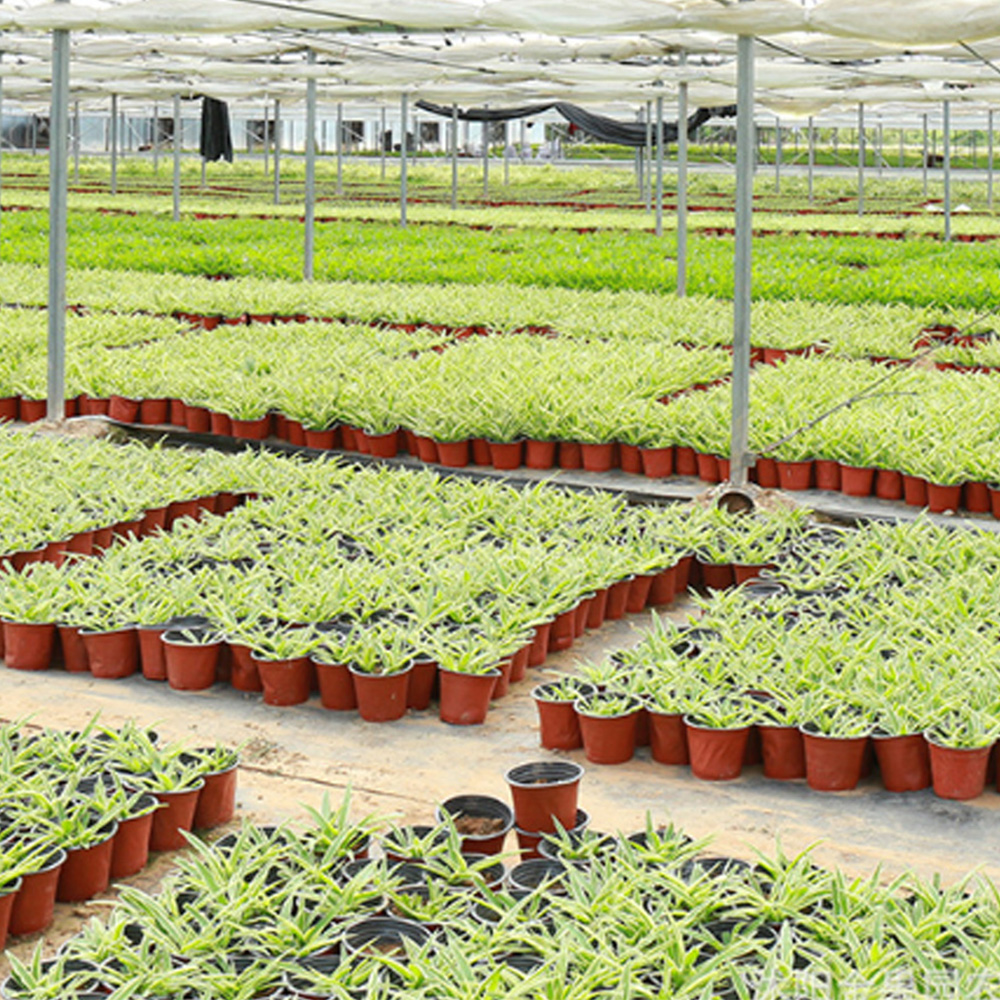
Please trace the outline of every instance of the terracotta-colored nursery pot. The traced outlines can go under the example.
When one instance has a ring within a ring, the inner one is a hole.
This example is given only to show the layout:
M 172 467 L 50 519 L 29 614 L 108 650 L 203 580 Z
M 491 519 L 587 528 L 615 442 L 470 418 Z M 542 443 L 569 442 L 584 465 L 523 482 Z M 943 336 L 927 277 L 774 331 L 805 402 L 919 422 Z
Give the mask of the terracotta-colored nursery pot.
M 90 673 L 96 678 L 105 679 L 120 679 L 133 675 L 138 668 L 139 656 L 138 634 L 134 626 L 103 632 L 80 632 L 85 645 Z
M 887 791 L 898 793 L 921 790 L 931 785 L 930 756 L 927 741 L 922 733 L 894 736 L 874 735 L 873 742 L 883 784 Z
M 51 664 L 56 634 L 56 625 L 51 623 L 24 623 L 3 621 L 5 663 L 9 668 L 24 670 L 38 670 L 47 669 Z
M 235 813 L 235 802 L 238 779 L 239 759 L 225 769 L 204 774 L 204 785 L 199 795 L 193 821 L 193 828 L 197 830 L 213 828 L 229 822 Z
M 568 830 L 575 823 L 578 804 L 579 786 L 584 770 L 579 764 L 569 761 L 537 761 L 517 765 L 504 773 L 513 798 L 516 823 L 521 829 L 530 832 L 555 832 L 557 822 Z
M 327 709 L 337 711 L 353 711 L 357 709 L 357 700 L 353 678 L 347 665 L 322 662 L 313 657 L 312 661 L 317 673 L 321 705 Z
M 539 685 L 531 692 L 539 715 L 540 729 L 540 743 L 544 748 L 552 750 L 570 750 L 582 748 L 583 744 L 579 721 L 574 704 L 576 696 L 572 699 L 554 701 L 545 697 L 545 685 Z M 592 693 L 593 688 L 588 687 L 580 693 L 586 694 Z
M 946 747 L 935 741 L 933 735 L 928 733 L 926 737 L 929 748 L 933 788 L 936 795 L 949 800 L 966 801 L 976 798 L 982 794 L 985 788 L 992 746 L 964 749 Z
M 660 763 L 671 765 L 688 765 L 690 761 L 687 739 L 687 731 L 681 714 L 661 712 L 653 709 L 647 709 L 650 727 L 650 746 L 652 759 Z
M 37 871 L 23 877 L 22 884 L 13 902 L 9 926 L 9 934 L 19 936 L 36 933 L 47 927 L 52 921 L 60 872 L 66 859 L 66 852 L 58 849 L 48 860 L 44 867 Z
M 796 726 L 771 726 L 761 725 L 757 727 L 760 735 L 764 775 L 769 778 L 782 781 L 800 779 L 806 777 L 805 752 L 802 734 Z
M 505 802 L 489 796 L 479 795 L 460 795 L 450 798 L 437 807 L 435 815 L 437 822 L 443 823 L 448 814 L 457 822 L 464 816 L 488 819 L 502 824 L 498 831 L 487 834 L 478 834 L 462 833 L 461 852 L 465 854 L 495 855 L 502 852 L 507 835 L 514 825 L 514 813 Z
M 587 759 L 593 763 L 610 765 L 624 763 L 633 758 L 636 745 L 636 729 L 639 712 L 638 708 L 630 712 L 614 716 L 600 716 L 581 711 L 578 704 L 577 709 L 581 734 Z
M 16 897 L 22 885 L 22 879 L 18 878 L 3 889 L 0 895 L 0 949 L 6 948 L 11 915 Z
M 145 795 L 140 801 L 139 810 L 132 816 L 119 822 L 118 831 L 114 840 L 109 876 L 113 879 L 127 878 L 144 869 L 148 859 L 154 814 L 158 801 L 153 795 Z
M 472 674 L 449 670 L 443 668 L 439 670 L 440 690 L 439 715 L 441 721 L 456 725 L 471 725 L 480 724 L 485 721 L 493 691 L 500 674 L 499 668 L 484 674 Z
M 256 654 L 250 654 L 257 666 L 262 685 L 264 704 L 280 707 L 301 704 L 308 700 L 311 692 L 311 671 L 308 657 L 302 657 L 280 660 L 262 658 Z
M 407 707 L 419 711 L 427 710 L 429 706 L 438 675 L 438 662 L 425 658 L 414 661 L 411 669 L 407 693 Z
M 65 861 L 60 871 L 57 887 L 57 900 L 61 902 L 80 902 L 88 900 L 106 891 L 109 885 L 112 857 L 118 824 L 113 822 L 108 825 L 103 832 L 103 839 L 92 847 L 68 850 Z
M 732 729 L 718 729 L 701 726 L 685 718 L 687 740 L 692 772 L 698 779 L 714 781 L 734 780 L 740 776 L 751 726 Z
M 164 807 L 154 812 L 149 845 L 150 851 L 178 850 L 188 845 L 183 832 L 191 830 L 200 793 L 205 781 L 200 779 L 194 787 L 178 791 L 160 791 L 152 793 Z
M 394 721 L 404 716 L 407 708 L 407 695 L 411 666 L 391 674 L 369 674 L 351 667 L 350 671 L 353 678 L 359 713 L 362 719 L 369 722 L 383 722 Z
M 190 691 L 206 690 L 215 684 L 222 640 L 200 644 L 170 640 L 167 633 L 161 639 L 164 650 L 166 677 L 169 685 L 173 690 Z
M 806 776 L 809 787 L 819 791 L 839 791 L 855 789 L 862 776 L 865 754 L 869 741 L 869 737 L 834 738 L 812 733 L 802 727 L 806 762 Z

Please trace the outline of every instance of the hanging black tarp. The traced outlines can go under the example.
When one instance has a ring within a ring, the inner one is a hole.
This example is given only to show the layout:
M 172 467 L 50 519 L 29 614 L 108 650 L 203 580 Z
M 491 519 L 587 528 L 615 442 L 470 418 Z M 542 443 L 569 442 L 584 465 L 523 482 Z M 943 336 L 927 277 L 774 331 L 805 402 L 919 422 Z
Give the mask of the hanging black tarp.
M 233 148 L 230 129 L 228 107 L 226 103 L 209 97 L 203 97 L 199 152 L 206 161 L 213 161 L 224 159 L 228 162 L 233 162 Z
M 552 102 L 506 109 L 472 108 L 458 111 L 458 118 L 463 121 L 498 122 L 534 117 L 550 110 L 555 110 L 573 125 L 602 142 L 631 147 L 644 147 L 647 142 L 647 124 L 640 122 L 624 122 L 608 117 L 591 113 L 580 107 L 566 102 Z M 709 108 L 700 108 L 687 119 L 687 131 L 690 138 L 698 127 L 715 117 L 735 117 L 736 105 Z M 419 109 L 446 117 L 452 117 L 452 108 L 420 100 L 416 105 Z M 663 137 L 665 143 L 675 142 L 678 137 L 678 124 L 664 122 Z

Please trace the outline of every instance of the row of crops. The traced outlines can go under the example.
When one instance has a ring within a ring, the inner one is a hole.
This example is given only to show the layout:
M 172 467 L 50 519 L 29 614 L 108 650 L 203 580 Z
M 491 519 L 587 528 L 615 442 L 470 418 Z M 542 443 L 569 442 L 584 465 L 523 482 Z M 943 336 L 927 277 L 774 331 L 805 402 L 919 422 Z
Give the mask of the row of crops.
M 52 959 L 15 960 L 3 992 L 13 1000 L 48 1000 L 98 995 L 196 997 L 200 1000 L 246 1000 L 253 997 L 479 998 L 546 996 L 574 1000 L 601 995 L 643 998 L 768 995 L 799 996 L 831 989 L 868 997 L 949 990 L 949 995 L 986 995 L 995 988 L 998 914 L 995 891 L 984 880 L 970 879 L 948 890 L 910 875 L 884 885 L 877 879 L 856 879 L 816 866 L 809 853 L 741 859 L 708 856 L 705 842 L 693 842 L 672 826 L 595 837 L 569 861 L 535 861 L 507 870 L 503 858 L 463 854 L 454 824 L 423 828 L 416 842 L 411 831 L 370 818 L 353 821 L 346 802 L 337 810 L 324 803 L 304 829 L 245 826 L 212 845 L 197 842 L 155 896 L 127 887 L 106 920 L 94 920 Z M 400 840 L 409 843 L 405 864 L 397 860 Z
M 234 813 L 239 753 L 222 746 L 188 749 L 179 744 L 160 742 L 158 734 L 129 723 L 120 728 L 106 727 L 93 718 L 79 731 L 36 730 L 17 723 L 0 726 L 0 759 L 3 768 L 0 795 L 4 833 L 0 883 L 0 948 L 12 936 L 36 934 L 51 924 L 56 902 L 81 903 L 106 893 L 111 882 L 133 876 L 145 868 L 151 853 L 186 847 L 185 831 L 209 829 L 230 822 Z

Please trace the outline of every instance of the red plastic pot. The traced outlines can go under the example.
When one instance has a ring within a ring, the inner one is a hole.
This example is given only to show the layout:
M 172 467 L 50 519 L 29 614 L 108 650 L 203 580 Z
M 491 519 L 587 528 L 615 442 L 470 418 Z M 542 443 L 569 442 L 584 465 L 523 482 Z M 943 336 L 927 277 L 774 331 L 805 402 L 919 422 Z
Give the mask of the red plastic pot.
M 854 789 L 861 780 L 865 754 L 869 741 L 869 737 L 836 738 L 812 733 L 801 727 L 805 749 L 806 777 L 808 786 L 818 791 L 840 791 Z
M 639 447 L 635 445 L 619 442 L 618 444 L 619 458 L 619 464 L 622 471 L 631 474 L 643 474 L 643 469 L 642 458 Z M 672 464 L 672 447 L 671 449 L 671 466 Z
M 307 701 L 311 692 L 311 671 L 308 657 L 302 657 L 280 660 L 262 658 L 256 654 L 250 654 L 257 666 L 262 686 L 264 704 L 279 707 L 297 705 Z
M 549 621 L 536 625 L 535 634 L 529 649 L 528 667 L 537 667 L 542 665 L 547 657 L 551 630 L 553 622 Z
M 725 590 L 734 585 L 735 579 L 733 566 L 728 564 L 700 563 L 702 578 L 705 587 L 711 590 Z
M 163 634 L 166 630 L 166 626 L 139 626 L 137 631 L 141 672 L 147 680 L 156 681 L 167 680 L 165 653 L 163 644 L 161 640 Z
M 312 661 L 317 674 L 321 704 L 324 708 L 335 711 L 355 711 L 358 706 L 353 678 L 347 664 L 322 663 L 314 657 Z
M 872 738 L 883 784 L 887 791 L 897 793 L 922 790 L 931 784 L 930 757 L 927 741 L 922 733 L 892 736 L 877 735 Z
M 234 817 L 239 763 L 238 758 L 230 767 L 204 774 L 204 784 L 199 794 L 193 820 L 193 830 L 210 829 L 227 823 Z
M 923 507 L 927 506 L 928 499 L 927 490 L 927 481 L 921 477 L 903 473 L 903 480 L 904 500 L 907 505 L 919 507 Z
M 524 442 L 519 440 L 512 442 L 489 442 L 492 467 L 500 470 L 513 470 L 519 468 L 522 463 Z
M 944 485 L 927 482 L 927 506 L 932 513 L 943 513 L 948 510 L 955 511 L 960 508 L 962 488 L 961 484 L 953 485 Z
M 306 433 L 301 422 L 286 416 L 284 426 L 285 439 L 292 445 L 300 447 L 306 445 Z
M 596 629 L 601 627 L 605 621 L 608 597 L 608 588 L 602 588 L 594 594 L 587 607 L 587 612 L 586 627 L 592 629 Z
M 430 437 L 419 434 L 415 436 L 417 447 L 417 457 L 422 461 L 426 463 L 433 464 L 437 463 L 439 458 L 437 443 Z M 367 450 L 363 448 L 362 451 Z
M 989 513 L 991 509 L 990 493 L 987 484 L 983 482 L 968 481 L 963 485 L 962 504 L 967 510 L 974 513 Z
M 808 490 L 812 484 L 813 472 L 813 460 L 803 460 L 801 461 L 776 461 L 777 466 L 780 488 L 789 491 L 801 491 Z
M 473 464 L 481 466 L 491 466 L 491 450 L 488 442 L 481 438 L 473 438 L 470 442 L 470 446 Z
M 304 443 L 307 447 L 322 450 L 330 450 L 336 447 L 336 428 L 329 428 L 321 430 L 317 430 L 305 428 L 303 432 Z
M 18 396 L 0 397 L 0 421 L 11 422 L 18 420 Z
M 470 458 L 470 448 L 468 439 L 460 441 L 448 442 L 437 442 L 437 447 L 439 462 L 443 466 L 451 468 L 463 468 L 468 466 Z
M 57 627 L 52 623 L 23 623 L 3 621 L 5 661 L 7 667 L 22 670 L 39 670 L 48 669 L 52 660 Z
M 21 398 L 19 405 L 19 416 L 21 421 L 25 423 L 34 423 L 45 419 L 47 414 L 47 400 L 33 400 Z
M 188 845 L 183 833 L 191 831 L 199 796 L 205 781 L 199 780 L 193 788 L 176 791 L 158 791 L 153 793 L 162 806 L 152 814 L 153 819 L 150 834 L 149 849 L 154 852 L 180 849 Z
M 6 947 L 12 910 L 17 895 L 22 885 L 22 879 L 18 878 L 3 889 L 0 895 L 0 951 Z
M 177 642 L 169 639 L 164 635 L 161 640 L 163 646 L 167 682 L 173 690 L 194 691 L 206 690 L 214 685 L 222 643 L 221 639 L 210 643 Z
M 139 415 L 140 400 L 113 394 L 111 394 L 108 413 L 110 419 L 125 423 L 135 423 Z
M 349 668 L 353 679 L 359 714 L 363 720 L 375 723 L 393 721 L 404 717 L 407 707 L 407 696 L 411 666 L 391 674 L 371 674 L 358 670 L 352 664 Z
M 660 763 L 671 765 L 688 765 L 690 761 L 687 739 L 687 731 L 681 714 L 661 712 L 650 708 L 648 712 L 650 728 L 650 746 L 652 759 Z
M 841 466 L 838 461 L 826 459 L 817 459 L 814 463 L 814 469 L 815 485 L 817 489 L 840 492 L 842 488 Z
M 259 418 L 253 419 L 243 419 L 231 418 L 231 425 L 232 435 L 236 438 L 246 440 L 264 440 L 269 436 L 271 429 L 271 417 L 269 413 Z
M 133 675 L 138 668 L 139 654 L 137 629 L 133 626 L 102 632 L 82 632 L 81 635 L 86 649 L 89 669 L 93 677 L 101 679 L 120 679 Z
M 88 556 L 92 555 L 94 551 L 94 530 L 83 530 L 76 533 L 68 540 L 66 549 L 67 553 L 75 553 Z
M 110 873 L 114 843 L 119 824 L 112 822 L 106 830 L 104 839 L 89 848 L 71 849 L 66 851 L 66 859 L 60 871 L 57 886 L 57 900 L 61 902 L 84 902 L 106 891 L 110 883 Z
M 575 636 L 575 622 L 576 608 L 574 607 L 557 615 L 552 624 L 549 634 L 549 652 L 563 651 L 572 647 Z
M 642 473 L 649 478 L 665 478 L 671 476 L 674 470 L 674 454 L 675 450 L 673 446 L 666 447 L 644 447 L 639 449 Z
M 201 516 L 201 508 L 197 499 L 191 499 L 189 500 L 183 500 L 173 501 L 168 505 L 167 518 L 167 522 L 172 526 L 175 521 L 185 517 L 197 519 Z
M 209 411 L 211 434 L 218 436 L 232 436 L 233 432 L 232 421 L 229 415 L 218 411 Z
M 523 680 L 526 675 L 528 660 L 531 648 L 531 643 L 525 645 L 515 653 L 511 659 L 512 665 L 510 680 L 511 684 Z M 586 603 L 589 610 L 590 600 Z
M 800 779 L 806 777 L 805 751 L 802 734 L 797 726 L 775 726 L 759 725 L 757 729 L 759 733 L 764 776 L 769 778 L 781 781 Z
M 539 716 L 541 747 L 552 750 L 572 750 L 581 748 L 583 744 L 579 721 L 573 700 L 551 701 L 537 694 L 544 686 L 540 686 L 531 691 Z
M 182 427 L 186 426 L 186 405 L 184 401 L 178 398 L 172 398 L 169 402 L 169 421 L 173 426 Z
M 933 789 L 936 795 L 949 800 L 966 801 L 977 798 L 984 792 L 992 746 L 973 748 L 954 748 L 940 745 L 929 732 L 925 737 L 928 742 Z
M 719 729 L 701 726 L 684 717 L 692 773 L 699 779 L 713 781 L 733 780 L 741 775 L 746 748 L 751 726 L 732 729 Z
M 879 499 L 894 500 L 903 499 L 903 477 L 899 471 L 879 468 L 876 472 L 875 481 L 875 494 Z
M 874 480 L 875 470 L 870 467 L 858 467 L 841 463 L 841 490 L 845 495 L 862 497 L 871 496 Z
M 772 564 L 733 564 L 732 569 L 736 585 L 741 585 L 747 583 L 756 581 L 763 570 L 772 568 Z
M 58 628 L 64 668 L 69 672 L 82 673 L 88 672 L 89 668 L 86 650 L 79 628 L 72 626 L 59 626 Z
M 164 397 L 154 399 L 143 399 L 140 404 L 139 419 L 142 424 L 155 425 L 167 424 L 170 414 L 170 401 Z
M 529 860 L 543 857 L 539 848 L 547 833 L 553 831 L 539 832 L 526 831 L 515 824 L 515 833 L 517 838 L 519 853 L 522 860 Z M 567 828 L 567 832 L 578 836 L 584 833 L 590 825 L 591 816 L 583 809 L 578 807 L 575 822 L 572 828 Z
M 716 455 L 697 452 L 695 454 L 698 477 L 704 481 L 711 483 L 716 483 L 720 481 L 720 474 Z
M 669 605 L 675 600 L 677 587 L 677 565 L 659 571 L 654 575 L 648 599 L 648 605 L 654 607 L 660 607 Z
M 438 664 L 435 660 L 427 659 L 419 659 L 413 663 L 410 675 L 407 694 L 407 707 L 419 711 L 423 711 L 428 709 L 437 679 L 438 671 Z
M 499 700 L 508 694 L 510 681 L 513 669 L 513 660 L 510 656 L 497 662 L 496 666 L 499 671 L 499 676 L 496 680 L 493 691 L 491 695 L 491 701 Z
M 472 725 L 484 723 L 488 711 L 493 691 L 500 672 L 497 668 L 483 674 L 469 674 L 441 668 L 439 672 L 440 689 L 439 716 L 441 721 L 456 725 Z
M 567 830 L 575 826 L 578 806 L 579 786 L 584 770 L 579 764 L 569 761 L 540 761 L 521 764 L 509 769 L 505 775 L 513 799 L 516 825 L 522 830 L 532 833 L 550 833 L 556 831 L 556 821 Z
M 630 582 L 628 596 L 626 602 L 626 612 L 632 614 L 637 614 L 644 611 L 649 601 L 649 597 L 656 574 L 639 574 L 632 577 Z
M 206 407 L 187 404 L 185 411 L 185 424 L 188 430 L 193 433 L 206 434 L 211 432 L 211 416 L 209 411 Z
M 481 834 L 461 833 L 461 853 L 470 855 L 491 856 L 501 853 L 508 833 L 514 827 L 514 816 L 510 807 L 500 800 L 489 796 L 473 795 L 459 795 L 448 799 L 435 809 L 435 818 L 438 823 L 444 823 L 449 815 L 458 823 L 462 817 L 483 818 L 501 822 L 503 827 L 495 833 Z
M 610 471 L 614 465 L 615 447 L 613 441 L 603 443 L 581 443 L 581 456 L 584 470 L 597 473 Z
M 230 683 L 234 689 L 248 693 L 260 693 L 263 688 L 257 664 L 253 659 L 251 649 L 246 643 L 228 642 L 230 654 Z
M 16 937 L 36 933 L 46 928 L 52 921 L 60 872 L 66 859 L 66 852 L 57 849 L 42 869 L 23 877 L 21 887 L 13 901 L 8 932 Z
M 578 469 L 582 467 L 582 452 L 579 442 L 567 441 L 559 442 L 558 461 L 559 467 L 563 469 Z
M 694 447 L 688 446 L 676 445 L 674 449 L 674 470 L 677 475 L 682 476 L 698 476 L 698 471 L 697 459 Z
M 625 616 L 630 592 L 632 577 L 628 577 L 611 585 L 608 589 L 607 605 L 605 614 L 606 620 L 620 620 Z
M 152 535 L 161 530 L 165 530 L 168 511 L 168 506 L 161 506 L 148 509 L 143 516 L 140 523 L 139 533 L 141 537 L 146 537 Z
M 775 459 L 767 457 L 759 457 L 756 461 L 755 468 L 756 480 L 759 486 L 766 489 L 775 489 L 779 487 L 780 483 L 778 468 L 778 464 Z
M 144 868 L 148 861 L 154 813 L 158 800 L 152 795 L 144 797 L 142 810 L 127 819 L 121 820 L 115 837 L 110 868 L 110 879 L 126 878 L 136 874 Z
M 530 439 L 525 442 L 525 464 L 528 468 L 539 469 L 551 469 L 556 462 L 557 441 Z
M 389 432 L 373 434 L 365 431 L 370 454 L 375 457 L 386 458 L 395 458 L 398 453 L 398 431 L 394 429 Z M 439 448 L 435 442 L 435 450 L 438 454 L 435 460 L 440 460 Z

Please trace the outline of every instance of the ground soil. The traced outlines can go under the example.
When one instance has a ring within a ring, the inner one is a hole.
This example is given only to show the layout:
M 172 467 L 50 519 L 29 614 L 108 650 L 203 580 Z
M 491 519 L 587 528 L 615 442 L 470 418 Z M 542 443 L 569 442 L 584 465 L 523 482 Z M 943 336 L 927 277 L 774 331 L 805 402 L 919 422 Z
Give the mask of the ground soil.
M 749 768 L 740 780 L 723 784 L 698 781 L 687 768 L 660 766 L 643 748 L 630 763 L 614 766 L 589 765 L 582 751 L 555 755 L 539 748 L 537 714 L 529 692 L 534 685 L 574 669 L 578 660 L 599 660 L 613 650 L 636 644 L 648 614 L 608 624 L 583 638 L 573 650 L 552 657 L 492 707 L 485 726 L 455 727 L 441 724 L 434 711 L 413 713 L 396 723 L 367 724 L 354 713 L 326 712 L 315 698 L 303 706 L 276 709 L 227 687 L 183 694 L 138 676 L 113 682 L 59 671 L 24 673 L 0 668 L 0 710 L 7 719 L 31 717 L 31 723 L 74 729 L 96 713 L 110 726 L 134 718 L 170 739 L 196 746 L 219 740 L 243 747 L 238 800 L 239 816 L 262 822 L 305 821 L 303 805 L 318 806 L 325 794 L 336 802 L 351 788 L 353 815 L 375 814 L 414 824 L 433 822 L 435 805 L 464 793 L 491 795 L 510 802 L 503 771 L 515 764 L 560 756 L 580 762 L 587 769 L 580 786 L 580 805 L 592 815 L 592 830 L 631 833 L 644 828 L 647 811 L 658 822 L 671 819 L 694 838 L 714 836 L 713 852 L 753 859 L 755 849 L 773 853 L 776 837 L 788 854 L 816 845 L 816 860 L 864 876 L 882 865 L 886 878 L 911 868 L 928 877 L 939 871 L 946 882 L 954 882 L 977 866 L 1000 882 L 1000 843 L 995 832 L 1000 813 L 1000 795 L 993 789 L 973 803 L 946 802 L 928 791 L 896 796 L 883 791 L 876 776 L 851 793 L 813 793 L 802 782 L 780 783 L 764 779 L 759 767 Z M 58 904 L 55 924 L 43 939 L 47 954 L 86 920 L 106 913 L 115 891 L 105 899 L 83 905 Z M 129 883 L 153 890 L 176 857 L 165 853 Z M 24 957 L 38 938 L 13 942 L 14 952 Z M 517 847 L 512 833 L 505 848 Z

